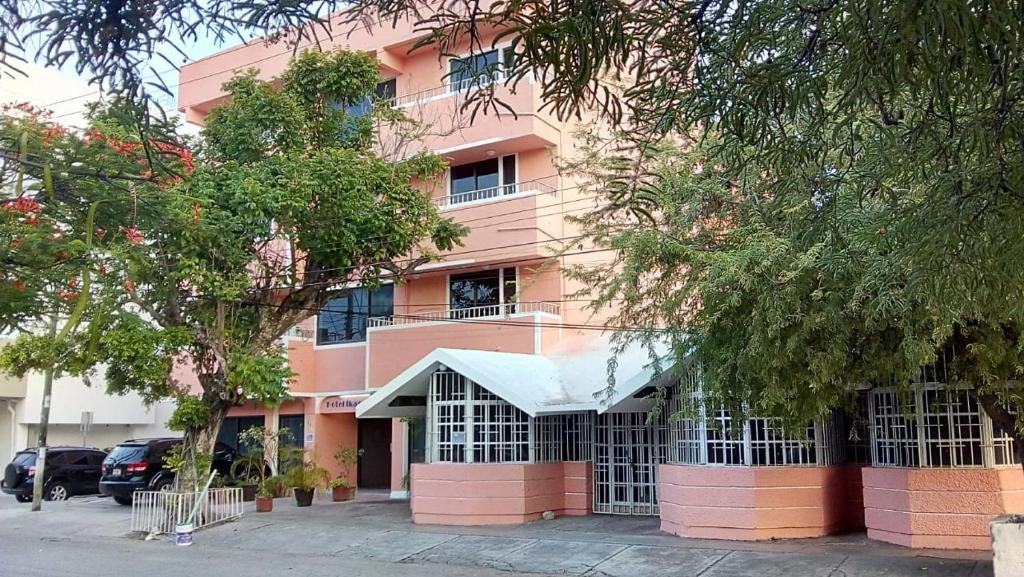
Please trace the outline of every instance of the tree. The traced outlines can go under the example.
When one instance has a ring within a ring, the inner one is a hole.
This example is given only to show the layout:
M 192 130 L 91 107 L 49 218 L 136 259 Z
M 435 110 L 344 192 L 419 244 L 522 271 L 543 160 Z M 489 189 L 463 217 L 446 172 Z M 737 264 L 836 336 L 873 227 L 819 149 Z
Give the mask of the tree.
M 426 195 L 414 186 L 414 180 L 434 178 L 444 166 L 438 157 L 423 153 L 402 159 L 381 158 L 372 150 L 374 124 L 387 124 L 395 131 L 411 122 L 387 107 L 375 107 L 372 119 L 349 116 L 345 109 L 370 97 L 378 79 L 375 61 L 363 54 L 342 51 L 334 53 L 303 52 L 274 85 L 247 73 L 226 84 L 232 100 L 209 115 L 196 159 L 183 150 L 175 152 L 185 166 L 180 174 L 165 175 L 134 189 L 120 200 L 132 220 L 116 250 L 111 246 L 101 291 L 111 297 L 99 301 L 116 305 L 94 313 L 88 330 L 97 336 L 94 346 L 82 338 L 76 353 L 91 364 L 103 363 L 111 392 L 137 391 L 146 401 L 176 395 L 180 404 L 168 425 L 184 431 L 184 462 L 178 482 L 195 483 L 203 472 L 195 465 L 209 455 L 227 409 L 248 401 L 272 405 L 285 399 L 290 372 L 280 339 L 289 329 L 356 284 L 374 286 L 386 273 L 396 278 L 429 259 L 433 249 L 450 250 L 465 230 L 439 216 Z M 117 122 L 119 115 L 101 111 L 93 118 L 106 145 L 144 171 L 147 148 Z M 175 365 L 188 366 L 198 377 L 198 393 L 172 377 Z
M 670 329 L 679 355 L 699 349 L 710 390 L 728 405 L 797 420 L 845 402 L 854 386 L 913 382 L 921 369 L 949 359 L 951 379 L 974 386 L 997 426 L 1016 431 L 1018 451 L 1024 450 L 1024 408 L 1020 324 L 1024 308 L 1021 223 L 1024 192 L 1024 3 L 1008 0 L 980 4 L 963 0 L 917 3 L 888 0 L 763 0 L 648 3 L 523 0 L 491 3 L 364 0 L 349 17 L 412 18 L 444 55 L 491 49 L 488 31 L 499 30 L 493 42 L 510 42 L 518 56 L 504 65 L 509 84 L 530 76 L 541 78 L 544 103 L 562 117 L 596 114 L 619 128 L 593 184 L 607 206 L 582 222 L 597 243 L 623 251 L 614 266 L 596 272 L 578 271 L 605 305 L 624 298 L 613 324 Z M 478 90 L 466 105 L 484 111 L 500 105 L 494 91 Z

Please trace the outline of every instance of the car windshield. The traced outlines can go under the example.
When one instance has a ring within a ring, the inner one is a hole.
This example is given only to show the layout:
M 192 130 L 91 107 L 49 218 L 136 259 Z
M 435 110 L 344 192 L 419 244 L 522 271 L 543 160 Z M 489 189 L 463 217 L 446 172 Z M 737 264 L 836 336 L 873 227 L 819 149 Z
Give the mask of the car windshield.
M 112 464 L 141 461 L 145 456 L 147 447 L 139 445 L 119 445 L 112 450 L 105 460 L 104 463 Z
M 15 455 L 13 460 L 13 464 L 21 466 L 31 466 L 35 465 L 36 459 L 36 454 L 28 452 L 20 452 Z

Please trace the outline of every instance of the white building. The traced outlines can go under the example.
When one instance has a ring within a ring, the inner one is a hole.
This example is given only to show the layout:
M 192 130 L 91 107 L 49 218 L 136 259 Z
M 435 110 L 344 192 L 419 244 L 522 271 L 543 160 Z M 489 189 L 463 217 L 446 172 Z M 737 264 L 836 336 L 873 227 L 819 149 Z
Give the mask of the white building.
M 109 448 L 126 439 L 162 436 L 178 436 L 166 428 L 166 423 L 174 409 L 173 401 L 162 401 L 148 407 L 137 394 L 132 393 L 122 396 L 107 394 L 101 367 L 89 386 L 79 378 L 67 377 L 56 379 L 53 384 L 48 435 L 48 446 L 71 445 L 83 445 L 100 448 Z M 41 373 L 31 373 L 20 379 L 0 374 L 0 463 L 6 464 L 11 456 L 20 449 L 36 446 L 41 409 L 44 377 Z M 91 425 L 84 434 L 82 429 L 83 413 L 91 418 Z

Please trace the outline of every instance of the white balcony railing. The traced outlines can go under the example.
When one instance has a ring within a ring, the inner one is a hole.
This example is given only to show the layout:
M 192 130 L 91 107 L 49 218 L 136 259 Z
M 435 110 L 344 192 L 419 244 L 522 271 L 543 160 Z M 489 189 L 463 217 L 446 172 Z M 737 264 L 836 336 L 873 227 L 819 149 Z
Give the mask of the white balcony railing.
M 393 106 L 397 108 L 406 108 L 423 103 L 446 98 L 452 95 L 462 94 L 474 88 L 505 81 L 507 76 L 504 70 L 496 70 L 477 77 L 466 78 L 461 80 L 454 80 L 448 83 L 421 91 L 399 96 L 395 98 Z
M 315 330 L 298 326 L 294 326 L 285 333 L 285 336 L 301 340 L 312 340 L 315 336 Z
M 406 314 L 399 314 L 383 317 L 375 317 L 368 319 L 368 328 L 392 327 L 436 322 L 484 320 L 506 318 L 516 315 L 523 315 L 539 313 L 555 316 L 560 316 L 560 303 L 544 302 L 516 302 L 496 305 L 490 305 L 466 308 L 431 311 Z
M 537 179 L 475 190 L 439 197 L 432 198 L 435 206 L 442 209 L 460 205 L 490 200 L 513 195 L 544 194 L 556 194 L 556 188 Z

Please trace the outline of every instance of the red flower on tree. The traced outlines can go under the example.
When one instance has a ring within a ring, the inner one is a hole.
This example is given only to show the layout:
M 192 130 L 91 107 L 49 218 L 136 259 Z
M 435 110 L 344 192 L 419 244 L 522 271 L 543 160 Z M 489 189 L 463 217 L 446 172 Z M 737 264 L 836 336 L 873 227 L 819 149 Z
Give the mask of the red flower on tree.
M 39 203 L 32 199 L 22 197 L 15 199 L 2 202 L 3 211 L 13 214 L 28 214 L 40 212 L 42 207 Z
M 137 245 L 143 242 L 144 238 L 141 232 L 133 227 L 130 228 L 120 227 L 120 231 L 124 234 L 131 244 Z

